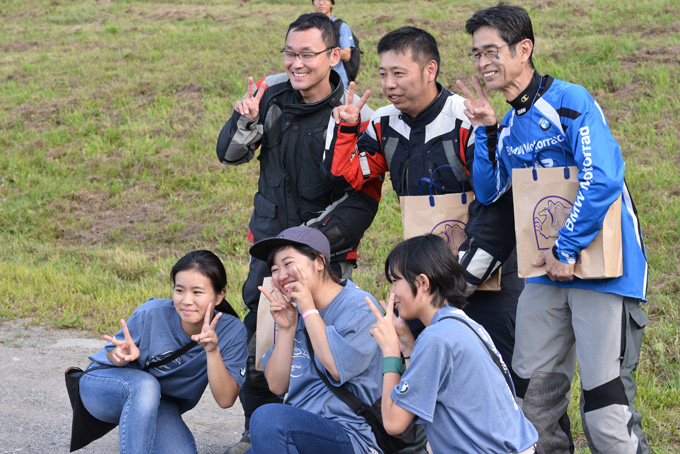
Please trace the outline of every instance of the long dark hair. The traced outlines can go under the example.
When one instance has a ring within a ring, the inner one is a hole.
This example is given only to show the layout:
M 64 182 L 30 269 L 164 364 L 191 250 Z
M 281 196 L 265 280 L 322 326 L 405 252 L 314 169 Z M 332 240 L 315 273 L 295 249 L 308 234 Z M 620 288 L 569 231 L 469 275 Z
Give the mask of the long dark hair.
M 226 288 L 227 282 L 227 278 L 226 271 L 222 262 L 215 254 L 207 250 L 197 250 L 189 253 L 180 259 L 172 268 L 171 273 L 171 277 L 174 285 L 176 275 L 180 272 L 184 271 L 195 270 L 210 280 L 213 290 L 217 294 Z M 224 297 L 220 304 L 215 307 L 215 310 L 226 313 L 235 317 L 240 318 L 236 312 Z
M 404 278 L 408 283 L 415 297 L 417 290 L 415 283 L 418 275 L 423 274 L 429 279 L 430 287 L 430 292 L 433 296 L 432 305 L 437 308 L 441 308 L 447 303 L 451 306 L 462 309 L 467 303 L 465 291 L 467 276 L 465 271 L 451 251 L 446 241 L 437 235 L 429 234 L 411 238 L 400 243 L 390 252 L 385 263 L 385 277 L 391 284 L 394 276 Z

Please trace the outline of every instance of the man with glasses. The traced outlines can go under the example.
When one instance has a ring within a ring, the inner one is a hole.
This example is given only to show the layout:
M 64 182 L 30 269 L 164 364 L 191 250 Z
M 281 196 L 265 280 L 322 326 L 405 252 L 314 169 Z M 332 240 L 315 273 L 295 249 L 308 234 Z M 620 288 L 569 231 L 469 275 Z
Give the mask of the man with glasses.
M 226 165 L 238 165 L 250 161 L 259 147 L 260 173 L 248 235 L 253 242 L 276 235 L 289 227 L 304 225 L 319 229 L 329 240 L 331 248 L 331 267 L 340 277 L 349 278 L 355 264 L 359 242 L 377 212 L 382 182 L 378 181 L 361 191 L 346 193 L 332 189 L 321 176 L 320 165 L 324 149 L 324 137 L 332 109 L 354 98 L 352 91 L 346 90 L 337 73 L 331 69 L 341 60 L 337 29 L 329 18 L 321 13 L 304 14 L 290 24 L 281 53 L 286 73 L 266 77 L 256 85 L 250 77 L 246 96 L 236 103 L 232 116 L 220 132 L 216 149 L 218 158 Z M 245 304 L 250 311 L 243 320 L 250 334 L 248 371 L 240 396 L 246 419 L 243 439 L 229 450 L 228 454 L 240 454 L 249 448 L 249 419 L 256 407 L 271 402 L 281 402 L 278 397 L 270 393 L 262 374 L 254 370 L 254 336 L 260 292 L 257 288 L 270 273 L 266 262 L 251 257 L 249 273 L 242 289 Z M 366 124 L 373 111 L 364 106 L 361 113 L 362 121 Z
M 340 77 L 347 88 L 349 85 L 349 79 L 343 61 L 350 61 L 352 48 L 355 48 L 353 36 L 349 26 L 346 22 L 340 20 L 339 35 L 339 46 L 341 50 L 341 54 L 340 55 L 341 61 L 332 68 L 340 75 Z M 311 0 L 316 12 L 327 15 L 337 26 L 338 19 L 332 15 L 333 6 L 335 5 L 335 0 Z
M 528 279 L 519 301 L 513 369 L 521 379 L 516 382 L 517 393 L 526 415 L 538 430 L 540 443 L 546 452 L 560 454 L 574 451 L 567 410 L 575 364 L 578 359 L 582 389 L 581 410 L 583 428 L 592 452 L 624 454 L 649 453 L 641 427 L 641 416 L 632 405 L 636 389 L 632 373 L 637 367 L 646 317 L 639 302 L 645 301 L 648 273 L 645 248 L 636 211 L 624 179 L 624 164 L 620 147 L 612 135 L 601 108 L 585 88 L 537 73 L 533 64 L 534 35 L 529 15 L 523 8 L 502 4 L 476 12 L 466 23 L 466 30 L 472 37 L 471 59 L 488 89 L 501 91 L 512 108 L 499 125 L 478 79 L 473 77 L 476 96 L 459 81 L 459 85 L 466 97 L 466 113 L 475 127 L 474 189 L 481 203 L 491 203 L 511 188 L 512 168 L 575 166 L 579 167 L 580 201 L 572 210 L 570 226 L 561 229 L 552 249 L 536 258 L 534 266 L 546 266 L 547 276 Z M 622 199 L 621 219 L 623 258 L 623 276 L 609 279 L 579 279 L 572 274 L 579 254 L 600 231 L 608 207 L 621 195 Z M 537 143 L 550 145 L 535 149 Z

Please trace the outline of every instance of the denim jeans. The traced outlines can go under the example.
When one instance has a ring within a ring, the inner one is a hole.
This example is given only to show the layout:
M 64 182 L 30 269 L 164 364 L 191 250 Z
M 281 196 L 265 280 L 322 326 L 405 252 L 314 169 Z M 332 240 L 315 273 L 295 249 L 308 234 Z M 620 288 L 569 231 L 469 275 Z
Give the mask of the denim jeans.
M 193 435 L 182 419 L 180 410 L 176 403 L 162 399 L 160 386 L 156 378 L 148 373 L 137 369 L 113 367 L 87 373 L 80 379 L 80 393 L 83 404 L 92 415 L 100 420 L 119 424 L 119 442 L 121 454 L 154 453 L 175 454 L 193 453 L 197 452 Z
M 246 454 L 276 454 L 280 453 L 293 454 L 354 454 L 353 446 L 345 430 L 339 423 L 304 410 L 285 404 L 267 404 L 260 407 L 253 413 L 250 423 L 251 449 Z

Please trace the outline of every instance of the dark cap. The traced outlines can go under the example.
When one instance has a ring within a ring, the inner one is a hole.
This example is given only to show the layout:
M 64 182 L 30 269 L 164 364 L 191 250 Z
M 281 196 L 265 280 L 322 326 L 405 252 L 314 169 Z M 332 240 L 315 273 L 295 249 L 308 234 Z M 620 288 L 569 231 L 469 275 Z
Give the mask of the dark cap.
M 283 246 L 296 245 L 309 246 L 320 254 L 324 256 L 327 264 L 330 264 L 330 248 L 329 241 L 323 233 L 316 229 L 305 226 L 297 226 L 282 231 L 278 236 L 265 239 L 259 241 L 252 246 L 249 251 L 252 256 L 258 259 L 266 262 L 271 251 Z

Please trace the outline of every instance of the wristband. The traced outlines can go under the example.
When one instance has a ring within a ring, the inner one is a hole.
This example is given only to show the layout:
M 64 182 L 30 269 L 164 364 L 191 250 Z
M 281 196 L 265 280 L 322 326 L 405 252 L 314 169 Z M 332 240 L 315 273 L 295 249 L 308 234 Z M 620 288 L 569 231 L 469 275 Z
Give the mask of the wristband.
M 554 258 L 559 261 L 561 261 L 558 254 L 557 247 L 556 245 L 553 245 L 552 249 L 552 253 Z
M 390 357 L 383 357 L 383 375 L 386 373 L 393 372 L 397 373 L 401 375 L 403 372 L 402 357 L 397 357 L 392 356 Z
M 303 320 L 306 319 L 307 316 L 314 314 L 319 314 L 319 311 L 316 309 L 311 309 L 313 310 L 309 310 L 303 313 L 302 316 Z

